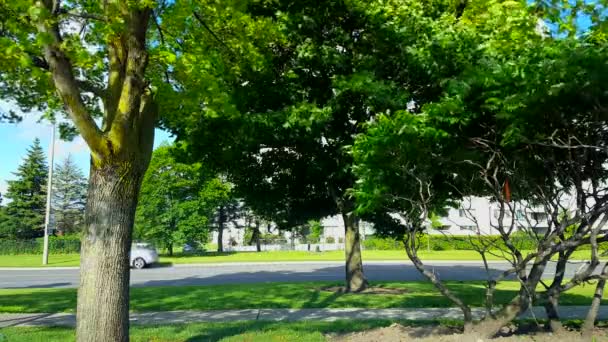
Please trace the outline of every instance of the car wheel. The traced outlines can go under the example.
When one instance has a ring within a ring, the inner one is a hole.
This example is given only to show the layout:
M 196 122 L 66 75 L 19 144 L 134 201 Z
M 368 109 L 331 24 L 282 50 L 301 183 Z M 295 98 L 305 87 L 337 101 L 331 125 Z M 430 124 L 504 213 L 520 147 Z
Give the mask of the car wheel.
M 140 257 L 137 257 L 133 262 L 133 267 L 137 269 L 143 269 L 146 265 L 146 263 L 144 259 Z

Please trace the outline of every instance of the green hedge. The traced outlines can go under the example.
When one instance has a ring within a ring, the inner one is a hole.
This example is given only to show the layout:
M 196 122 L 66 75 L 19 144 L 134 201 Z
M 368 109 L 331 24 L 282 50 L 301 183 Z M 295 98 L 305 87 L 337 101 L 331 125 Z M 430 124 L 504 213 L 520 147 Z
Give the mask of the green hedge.
M 420 244 L 420 248 L 424 250 L 428 248 L 435 251 L 450 250 L 474 250 L 474 243 L 479 241 L 489 243 L 501 239 L 497 236 L 484 236 L 480 237 L 474 236 L 456 236 L 434 235 L 430 235 L 430 246 L 429 245 L 429 235 L 424 235 L 419 238 Z M 364 249 L 373 250 L 399 250 L 403 249 L 402 243 L 393 239 L 387 238 L 370 237 L 363 241 L 363 245 Z M 510 237 L 516 247 L 521 250 L 532 250 L 536 249 L 536 241 L 527 235 L 519 234 Z M 608 243 L 601 243 L 599 249 L 608 249 Z M 583 245 L 578 250 L 590 250 L 590 245 Z M 498 241 L 498 245 L 504 247 L 503 241 Z
M 38 238 L 34 240 L 4 240 L 0 239 L 0 255 L 34 254 L 42 254 L 43 246 L 43 238 Z M 57 237 L 51 236 L 49 239 L 49 252 L 55 254 L 61 254 L 80 253 L 80 241 L 79 237 Z

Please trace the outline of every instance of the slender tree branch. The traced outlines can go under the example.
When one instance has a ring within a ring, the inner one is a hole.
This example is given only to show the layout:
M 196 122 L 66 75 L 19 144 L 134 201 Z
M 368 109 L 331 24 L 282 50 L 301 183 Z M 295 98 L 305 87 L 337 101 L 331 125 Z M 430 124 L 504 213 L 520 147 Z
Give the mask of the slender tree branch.
M 195 11 L 193 11 L 193 15 L 198 22 L 211 34 L 214 39 L 218 42 L 232 54 L 234 54 L 231 48 L 222 40 L 216 34 L 206 23 L 199 14 Z

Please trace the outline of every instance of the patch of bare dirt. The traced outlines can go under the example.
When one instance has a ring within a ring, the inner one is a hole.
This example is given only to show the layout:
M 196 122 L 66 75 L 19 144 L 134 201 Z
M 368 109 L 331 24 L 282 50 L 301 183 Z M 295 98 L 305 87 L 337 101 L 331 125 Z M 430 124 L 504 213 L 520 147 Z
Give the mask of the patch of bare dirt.
M 382 287 L 378 286 L 379 287 L 369 287 L 362 291 L 354 293 L 357 294 L 388 294 L 397 295 L 404 294 L 409 291 L 405 289 L 395 288 Z M 346 293 L 345 288 L 340 286 L 326 286 L 319 289 L 322 291 L 324 291 L 341 294 Z
M 513 341 L 522 342 L 526 341 L 543 342 L 554 342 L 563 341 L 572 342 L 585 341 L 577 331 L 566 331 L 558 333 L 553 333 L 540 330 L 522 329 L 515 331 L 508 331 L 503 330 L 501 336 L 492 339 L 488 339 L 476 334 L 463 334 L 460 329 L 441 326 L 426 326 L 408 327 L 395 323 L 387 327 L 379 328 L 366 331 L 337 336 L 330 337 L 330 341 L 335 342 L 403 342 L 407 341 L 426 342 L 479 342 L 490 341 L 509 342 Z M 597 329 L 594 335 L 593 342 L 608 341 L 608 329 Z

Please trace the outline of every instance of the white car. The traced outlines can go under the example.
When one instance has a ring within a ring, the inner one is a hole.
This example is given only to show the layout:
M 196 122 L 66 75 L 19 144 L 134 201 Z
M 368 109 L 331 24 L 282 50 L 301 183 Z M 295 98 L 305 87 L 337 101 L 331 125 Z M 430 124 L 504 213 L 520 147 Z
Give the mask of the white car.
M 158 254 L 155 248 L 149 244 L 145 243 L 134 243 L 131 248 L 130 255 L 130 265 L 137 269 L 141 269 L 151 264 L 158 262 Z

